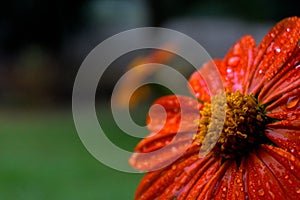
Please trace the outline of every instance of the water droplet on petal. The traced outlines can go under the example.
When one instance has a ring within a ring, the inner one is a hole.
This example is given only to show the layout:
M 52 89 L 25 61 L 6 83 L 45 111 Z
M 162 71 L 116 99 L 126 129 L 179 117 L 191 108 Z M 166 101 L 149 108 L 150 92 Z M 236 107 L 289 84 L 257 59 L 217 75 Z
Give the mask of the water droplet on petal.
M 237 191 L 235 191 L 235 195 L 237 198 L 237 200 L 239 196 L 239 192 Z
M 275 196 L 273 192 L 269 191 L 268 192 L 272 198 L 273 199 L 275 199 Z
M 232 58 L 228 59 L 227 64 L 230 66 L 237 66 L 239 63 L 240 59 L 241 58 L 236 56 L 234 57 L 230 57 Z
M 258 195 L 260 196 L 264 196 L 264 194 L 265 194 L 263 189 L 259 189 L 261 190 L 258 190 Z
M 286 28 L 286 31 L 289 32 L 290 32 L 290 28 Z
M 290 177 L 287 175 L 283 178 L 288 179 Z
M 296 193 L 300 194 L 300 187 L 296 192 Z
M 282 50 L 278 47 L 275 47 L 275 53 L 280 53 L 281 51 Z
M 262 74 L 263 72 L 263 70 L 261 68 L 259 71 L 259 74 Z
M 295 167 L 293 165 L 289 168 L 292 170 L 294 170 Z
M 292 153 L 296 152 L 295 151 L 295 149 L 293 148 L 289 151 Z
M 291 158 L 291 162 L 292 160 L 294 162 L 296 158 L 294 157 L 296 156 L 291 156 L 290 160 Z
M 275 34 L 273 32 L 269 35 L 273 38 L 275 37 Z
M 227 190 L 226 186 L 225 188 L 224 186 L 222 190 L 225 192 Z

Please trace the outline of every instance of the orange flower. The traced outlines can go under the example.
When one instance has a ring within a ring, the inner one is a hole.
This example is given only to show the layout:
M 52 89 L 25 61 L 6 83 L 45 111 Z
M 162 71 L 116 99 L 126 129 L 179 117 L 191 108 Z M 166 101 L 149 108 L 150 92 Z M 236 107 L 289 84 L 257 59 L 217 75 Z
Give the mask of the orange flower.
M 142 140 L 135 149 L 135 153 L 148 153 L 163 149 L 160 154 L 156 154 L 148 159 L 140 154 L 133 154 L 129 161 L 132 166 L 140 170 L 157 169 L 147 173 L 140 183 L 134 198 L 139 200 L 168 199 L 261 199 L 300 199 L 300 54 L 300 18 L 292 17 L 280 21 L 263 39 L 257 48 L 254 39 L 250 36 L 243 37 L 231 48 L 223 60 L 215 60 L 206 64 L 200 69 L 202 73 L 196 72 L 191 76 L 189 83 L 197 100 L 188 97 L 178 96 L 168 96 L 158 99 L 155 103 L 164 107 L 167 114 L 163 116 L 160 109 L 153 109 L 150 113 L 151 117 L 148 121 L 148 127 L 153 134 Z M 226 92 L 211 97 L 209 90 L 201 74 L 210 68 L 212 64 L 216 65 L 220 73 Z M 186 151 L 173 162 L 169 164 L 168 160 L 174 159 L 175 152 L 183 146 L 192 137 L 191 142 L 185 147 Z M 212 110 L 226 113 L 225 120 L 211 117 Z M 211 148 L 210 152 L 203 157 L 199 156 L 199 151 L 203 146 Z M 217 135 L 218 129 L 210 129 L 212 125 L 217 127 L 221 124 L 221 135 Z M 225 109 L 217 103 L 223 100 L 227 103 Z M 175 136 L 180 138 L 174 144 L 170 144 Z M 196 127 L 196 133 L 192 131 Z

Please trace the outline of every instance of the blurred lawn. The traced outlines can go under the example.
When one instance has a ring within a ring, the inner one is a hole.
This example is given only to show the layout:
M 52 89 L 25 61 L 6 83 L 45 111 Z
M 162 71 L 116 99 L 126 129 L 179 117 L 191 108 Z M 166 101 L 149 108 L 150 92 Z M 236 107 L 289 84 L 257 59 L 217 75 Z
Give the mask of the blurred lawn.
M 39 111 L 5 111 L 0 114 L 1 127 L 0 130 L 0 199 L 9 200 L 42 200 L 46 199 L 53 200 L 87 200 L 91 199 L 108 200 L 122 199 L 126 200 L 133 199 L 133 194 L 142 174 L 131 174 L 119 172 L 103 165 L 89 154 L 81 142 L 76 132 L 73 122 L 71 110 L 67 110 L 62 111 L 47 111 L 43 112 Z M 117 130 L 111 124 L 111 131 Z M 121 141 L 126 147 L 126 140 Z M 110 121 L 105 124 L 109 126 Z

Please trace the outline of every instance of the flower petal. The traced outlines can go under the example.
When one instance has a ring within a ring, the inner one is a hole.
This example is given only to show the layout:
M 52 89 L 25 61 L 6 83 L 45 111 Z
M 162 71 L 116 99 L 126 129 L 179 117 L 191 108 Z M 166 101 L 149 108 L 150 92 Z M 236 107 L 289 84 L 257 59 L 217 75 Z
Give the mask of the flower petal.
M 255 68 L 254 73 L 250 75 L 251 82 L 249 86 L 249 92 L 255 94 L 262 88 L 264 84 L 271 80 L 281 69 L 292 53 L 294 49 L 298 44 L 300 35 L 299 28 L 300 30 L 300 18 L 296 17 L 291 17 L 283 20 L 276 24 L 264 38 L 258 48 L 257 55 L 255 59 L 253 67 Z
M 201 176 L 206 170 L 206 169 L 210 168 L 213 163 L 215 163 L 215 159 L 210 155 L 207 156 L 199 160 L 198 151 L 193 151 L 193 153 L 184 155 L 181 159 L 177 160 L 176 162 L 160 170 L 154 172 L 150 172 L 149 175 L 145 176 L 141 182 L 135 195 L 135 200 L 143 200 L 162 199 L 160 198 L 167 199 L 173 197 L 173 198 L 179 195 L 178 191 L 175 189 L 186 185 L 176 181 L 175 180 L 185 177 L 183 181 L 189 181 L 195 177 L 195 174 L 202 170 Z
M 198 199 L 203 200 L 211 200 L 214 195 L 215 189 L 220 182 L 220 181 L 224 175 L 229 169 L 231 166 L 235 166 L 236 167 L 231 161 L 225 161 L 227 162 L 223 163 L 215 174 L 208 182 L 203 189 L 201 193 L 198 198 Z
M 136 169 L 142 171 L 149 171 L 158 170 L 167 166 L 171 164 L 184 155 L 199 147 L 194 144 L 190 144 L 192 143 L 192 138 L 194 134 L 180 134 L 175 137 L 171 142 L 161 148 L 158 149 L 158 147 L 152 148 L 151 145 L 145 144 L 145 146 L 139 145 L 135 151 L 129 159 L 130 165 Z M 155 142 L 159 143 L 159 139 Z
M 214 192 L 214 199 L 225 199 L 226 195 L 227 197 L 228 189 L 232 188 L 230 183 L 233 178 L 234 178 L 237 171 L 237 166 L 234 164 L 232 164 L 228 169 L 222 178 L 216 186 Z
M 238 89 L 242 94 L 246 94 L 246 85 L 248 81 L 249 72 L 253 64 L 254 52 L 256 44 L 254 39 L 250 36 L 245 36 L 239 40 L 229 51 L 224 59 L 224 66 L 221 68 L 219 68 L 224 83 L 224 87 L 230 92 L 234 92 Z
M 155 171 L 149 173 L 150 175 L 145 176 L 140 183 L 135 195 L 135 199 L 143 200 L 147 200 L 147 199 L 151 200 L 160 196 L 169 185 L 174 181 L 175 177 L 179 176 L 183 171 L 184 168 L 191 165 L 198 160 L 198 157 L 195 153 L 194 155 L 189 157 L 185 157 L 185 159 L 182 159 L 174 164 L 160 170 Z M 172 170 L 175 168 L 177 170 Z
M 206 102 L 210 102 L 211 100 L 211 95 L 213 95 L 217 93 L 221 90 L 223 90 L 223 86 L 222 79 L 220 73 L 218 69 L 224 68 L 223 67 L 223 62 L 224 61 L 215 59 L 216 60 L 209 61 L 202 66 L 199 70 L 193 73 L 189 80 L 189 87 L 192 93 L 193 94 L 201 101 Z
M 149 113 L 147 120 L 147 125 L 151 132 L 155 132 L 159 134 L 170 133 L 176 133 L 180 131 L 182 132 L 187 131 L 193 131 L 197 128 L 198 124 L 193 122 L 199 119 L 200 116 L 199 111 L 202 107 L 197 101 L 191 98 L 183 96 L 175 95 L 168 96 L 162 97 L 155 101 Z
M 183 200 L 187 198 L 187 195 L 189 195 L 193 189 L 194 185 L 195 187 L 195 182 L 204 177 L 206 173 L 208 173 L 209 169 L 214 169 L 219 166 L 219 162 L 218 162 L 213 158 L 209 156 L 205 158 L 206 162 L 204 164 L 203 160 L 204 159 L 197 159 L 199 160 L 190 166 L 187 166 L 181 175 L 176 178 L 176 181 L 173 182 L 158 199 L 163 200 L 173 198 L 177 197 L 175 198 L 178 200 Z M 201 166 L 198 165 L 201 163 L 203 163 Z
M 282 97 L 284 95 L 289 92 L 291 92 L 300 88 L 300 45 L 298 45 L 295 49 L 293 53 L 288 60 L 284 65 L 281 70 L 274 74 L 274 76 L 270 81 L 266 82 L 261 91 L 259 94 L 258 99 L 261 104 L 269 104 L 269 102 L 276 101 Z M 271 107 L 275 106 L 273 102 Z
M 300 130 L 300 120 L 299 115 L 295 115 L 295 119 L 293 115 L 290 116 L 292 117 L 287 118 L 284 120 L 283 120 L 269 124 L 266 126 L 269 128 L 285 129 Z
M 278 182 L 277 179 L 265 164 L 259 159 L 255 153 L 251 153 L 253 154 L 250 154 L 247 160 L 247 170 L 245 174 L 246 180 L 246 191 L 249 196 L 249 199 L 256 199 L 260 200 L 269 199 L 286 199 L 286 194 L 283 190 L 281 186 Z
M 242 161 L 240 165 L 235 172 L 231 178 L 229 185 L 227 196 L 226 198 L 229 200 L 242 200 L 246 199 L 247 195 L 244 191 L 245 191 L 245 184 L 243 178 L 243 174 L 245 173 L 246 165 L 245 159 L 242 159 Z
M 300 158 L 300 130 L 296 130 L 280 129 L 267 129 L 265 133 L 267 137 L 279 147 L 280 147 L 287 150 L 291 153 L 299 158 Z
M 195 178 L 193 182 L 192 181 L 192 186 L 193 187 L 189 188 L 189 191 L 186 197 L 180 199 L 199 199 L 199 197 L 205 186 L 209 181 L 215 174 L 219 168 L 221 163 L 221 161 L 220 160 L 216 161 L 216 159 L 209 167 L 205 169 L 204 167 L 199 170 L 195 176 Z M 194 182 L 195 180 L 195 184 Z M 189 186 L 188 184 L 187 186 Z
M 279 116 L 282 112 L 282 114 L 286 113 L 287 114 L 292 112 L 296 112 L 300 111 L 300 87 L 293 89 L 293 90 L 281 95 L 278 99 L 266 107 L 266 111 L 269 116 L 275 115 Z
M 216 199 L 237 200 L 244 200 L 245 198 L 244 187 L 243 178 L 242 180 L 243 174 L 242 176 L 244 169 L 244 162 L 242 162 L 238 170 L 237 164 L 233 161 L 226 172 L 222 178 L 222 179 L 214 189 L 214 197 L 209 199 Z
M 264 162 L 272 172 L 274 174 L 276 174 L 276 178 L 277 180 L 280 184 L 285 193 L 285 195 L 289 197 L 289 199 L 299 199 L 300 197 L 300 177 L 299 173 L 300 167 L 300 160 L 296 158 L 296 157 L 280 148 L 275 147 L 266 145 L 263 145 L 261 150 L 259 153 Z
M 158 169 L 170 164 L 180 157 L 192 144 L 193 136 L 198 132 L 198 125 L 197 120 L 199 120 L 200 115 L 199 110 L 201 105 L 195 100 L 188 97 L 172 95 L 160 98 L 153 104 L 157 106 L 152 107 L 149 113 L 148 123 L 148 127 L 153 133 L 145 138 L 136 146 L 135 151 L 129 160 L 129 163 L 138 170 L 147 171 Z

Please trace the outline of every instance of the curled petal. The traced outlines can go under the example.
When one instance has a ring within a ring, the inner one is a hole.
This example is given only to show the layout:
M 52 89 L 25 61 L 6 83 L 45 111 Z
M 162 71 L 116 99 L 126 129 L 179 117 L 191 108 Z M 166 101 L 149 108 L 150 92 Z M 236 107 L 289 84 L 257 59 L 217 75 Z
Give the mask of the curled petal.
M 300 18 L 296 17 L 291 17 L 283 20 L 274 26 L 270 31 L 263 39 L 259 46 L 257 51 L 257 55 L 254 61 L 254 65 L 253 66 L 255 69 L 254 73 L 250 75 L 251 82 L 249 86 L 249 92 L 255 94 L 260 90 L 265 83 L 269 81 L 281 70 L 285 63 L 289 58 L 294 50 L 297 46 L 299 41 L 300 35 L 299 28 L 300 30 Z

